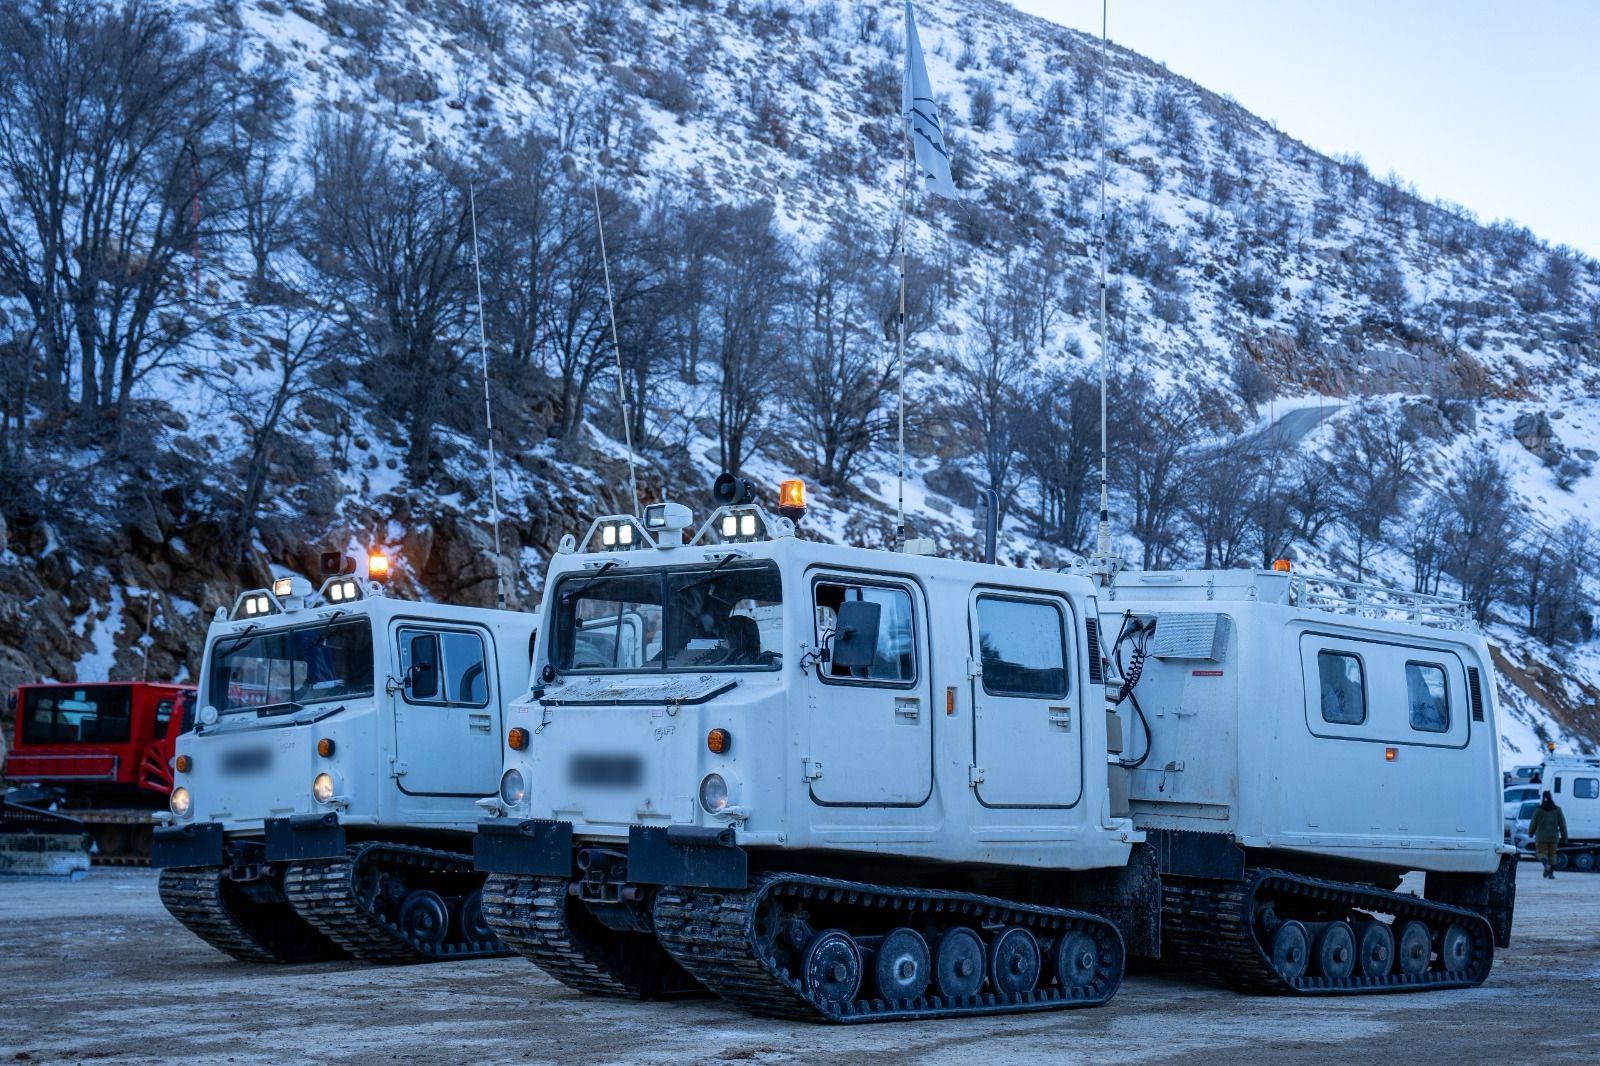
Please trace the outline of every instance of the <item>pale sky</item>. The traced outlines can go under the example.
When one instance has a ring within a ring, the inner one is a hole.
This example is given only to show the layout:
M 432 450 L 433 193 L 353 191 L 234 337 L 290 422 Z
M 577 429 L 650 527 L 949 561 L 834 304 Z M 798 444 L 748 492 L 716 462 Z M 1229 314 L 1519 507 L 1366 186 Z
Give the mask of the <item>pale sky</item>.
M 1567 244 L 1600 259 L 1600 0 L 1109 0 L 1109 38 L 1216 92 L 1225 94 L 1319 152 L 1359 154 L 1376 177 L 1395 171 L 1425 197 L 1454 201 L 1474 211 L 1483 222 L 1509 217 L 1554 244 Z M 1100 34 L 1101 0 L 1009 0 L 1020 9 L 1096 35 Z

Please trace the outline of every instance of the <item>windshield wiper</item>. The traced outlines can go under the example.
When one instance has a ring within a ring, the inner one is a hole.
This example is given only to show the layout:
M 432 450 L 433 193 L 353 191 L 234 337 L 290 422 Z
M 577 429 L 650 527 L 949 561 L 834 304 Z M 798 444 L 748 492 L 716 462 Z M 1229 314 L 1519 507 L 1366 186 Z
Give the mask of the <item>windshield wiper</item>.
M 738 553 L 730 551 L 724 555 L 714 568 L 692 583 L 683 586 L 677 591 L 681 592 L 698 588 L 711 582 L 717 573 L 731 562 L 740 557 Z
M 239 632 L 228 637 L 220 639 L 213 647 L 212 652 L 213 656 L 222 654 L 225 648 L 230 650 L 236 644 L 241 642 L 248 637 L 259 627 L 259 623 L 252 622 Z
M 304 654 L 308 655 L 319 648 L 327 636 L 332 624 L 347 612 L 342 609 L 338 609 L 330 616 L 321 628 L 313 640 L 306 648 Z
M 619 565 L 617 560 L 610 560 L 597 569 L 580 587 L 570 594 L 574 599 L 578 597 L 596 581 L 610 570 Z
M 259 717 L 265 715 L 274 708 L 290 708 L 296 711 L 303 710 L 304 706 L 296 700 L 289 699 L 249 708 L 256 712 Z M 237 708 L 242 710 L 247 708 Z

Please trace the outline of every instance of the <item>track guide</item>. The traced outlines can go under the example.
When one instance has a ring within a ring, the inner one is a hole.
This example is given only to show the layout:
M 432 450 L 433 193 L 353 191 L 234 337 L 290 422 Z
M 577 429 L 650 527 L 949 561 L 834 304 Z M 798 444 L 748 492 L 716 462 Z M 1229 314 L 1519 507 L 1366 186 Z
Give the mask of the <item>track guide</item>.
M 300 921 L 284 902 L 260 903 L 250 898 L 219 869 L 163 869 L 159 881 L 159 895 L 165 907 L 187 929 L 218 950 L 240 961 L 262 963 L 295 963 L 345 957 L 343 949 Z

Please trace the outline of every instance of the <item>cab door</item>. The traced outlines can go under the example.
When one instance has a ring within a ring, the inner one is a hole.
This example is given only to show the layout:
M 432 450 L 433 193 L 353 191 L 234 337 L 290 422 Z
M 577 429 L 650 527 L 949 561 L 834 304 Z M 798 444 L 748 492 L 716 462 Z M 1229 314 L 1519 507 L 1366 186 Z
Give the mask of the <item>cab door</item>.
M 809 586 L 815 623 L 813 647 L 827 651 L 838 639 L 839 613 L 846 603 L 876 605 L 877 625 L 869 662 L 846 666 L 830 654 L 816 661 L 807 672 L 809 747 L 803 767 L 814 803 L 831 806 L 920 806 L 931 795 L 933 754 L 926 643 L 926 608 L 919 587 L 909 580 L 815 573 Z
M 495 792 L 501 767 L 499 742 L 500 714 L 494 646 L 487 632 L 476 627 L 396 622 L 391 632 L 399 682 L 393 697 L 396 744 L 395 768 L 400 789 L 411 794 L 484 796 Z
M 1081 798 L 1083 785 L 1083 721 L 1070 665 L 1075 660 L 1067 635 L 1080 632 L 1070 602 L 1060 597 L 998 589 L 977 589 L 970 599 L 969 619 L 975 764 L 973 774 L 977 799 L 986 807 L 1062 808 L 1074 806 Z

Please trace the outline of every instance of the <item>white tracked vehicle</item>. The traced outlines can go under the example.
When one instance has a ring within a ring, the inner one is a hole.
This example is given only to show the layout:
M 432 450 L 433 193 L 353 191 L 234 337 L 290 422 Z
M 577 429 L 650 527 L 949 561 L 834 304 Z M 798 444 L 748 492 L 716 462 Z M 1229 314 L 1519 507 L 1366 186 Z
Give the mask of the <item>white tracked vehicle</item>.
M 370 556 L 366 578 L 334 554 L 323 559 L 327 578 L 318 590 L 299 577 L 243 593 L 211 625 L 202 665 L 197 726 L 177 743 L 170 823 L 156 830 L 152 864 L 161 867 L 160 896 L 171 914 L 208 943 L 242 961 L 291 962 L 346 956 L 377 962 L 410 962 L 500 954 L 505 950 L 482 919 L 481 876 L 466 853 L 480 798 L 494 793 L 500 770 L 504 702 L 527 691 L 536 617 L 532 614 L 404 601 L 382 595 L 387 559 Z
M 1551 755 L 1542 767 L 1540 788 L 1549 791 L 1566 818 L 1570 843 L 1557 849 L 1556 866 L 1558 870 L 1572 869 L 1584 873 L 1600 872 L 1600 756 Z
M 798 540 L 792 522 L 742 501 L 720 509 L 690 538 L 688 509 L 671 503 L 596 521 L 580 546 L 569 537 L 550 565 L 533 692 L 510 707 L 499 811 L 479 825 L 475 859 L 486 872 L 485 916 L 504 942 L 568 985 L 591 992 L 652 998 L 710 991 L 757 1013 L 842 1022 L 1094 1006 L 1116 992 L 1128 953 L 1170 957 L 1237 987 L 1283 992 L 1379 991 L 1475 984 L 1486 977 L 1495 940 L 1509 935 L 1513 864 L 1502 855 L 1492 677 L 1477 634 L 1268 600 L 1283 574 L 1134 575 L 1100 588 L 1083 567 L 1064 574 Z M 1317 725 L 1319 633 L 1370 663 L 1370 738 L 1351 725 Z M 1394 714 L 1405 724 L 1407 658 L 1445 666 L 1451 720 L 1442 734 L 1391 736 Z M 1430 870 L 1427 898 L 1392 893 L 1402 871 Z M 1123 745 L 1124 716 L 1138 725 L 1134 744 Z M 786 483 L 780 502 L 797 505 L 798 483 Z

